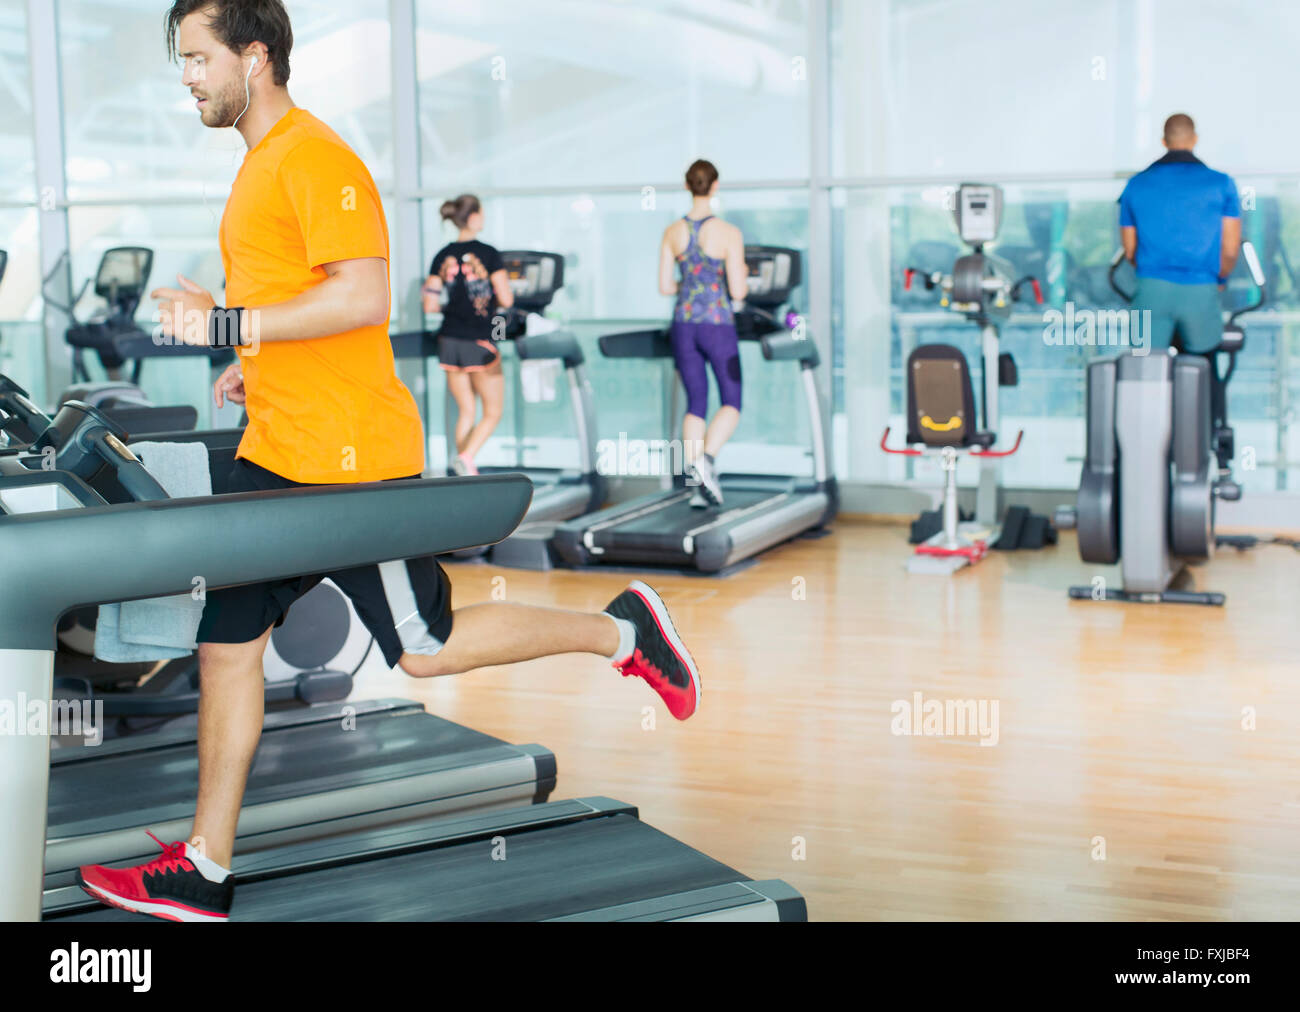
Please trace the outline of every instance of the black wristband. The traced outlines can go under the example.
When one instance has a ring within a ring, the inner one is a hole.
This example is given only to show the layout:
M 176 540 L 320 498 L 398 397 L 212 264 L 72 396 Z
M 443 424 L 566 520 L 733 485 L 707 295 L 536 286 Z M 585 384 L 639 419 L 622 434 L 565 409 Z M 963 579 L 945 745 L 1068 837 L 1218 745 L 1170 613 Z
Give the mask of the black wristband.
M 213 349 L 235 348 L 242 345 L 242 318 L 244 311 L 242 307 L 216 307 L 210 312 L 208 331 L 208 348 Z

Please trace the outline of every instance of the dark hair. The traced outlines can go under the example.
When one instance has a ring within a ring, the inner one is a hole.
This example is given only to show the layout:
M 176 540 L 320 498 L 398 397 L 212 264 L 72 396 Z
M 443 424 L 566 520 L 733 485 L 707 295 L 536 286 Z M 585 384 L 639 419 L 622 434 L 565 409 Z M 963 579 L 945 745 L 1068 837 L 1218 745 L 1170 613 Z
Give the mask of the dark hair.
M 716 167 L 709 161 L 701 159 L 694 162 L 688 169 L 685 176 L 687 187 L 694 196 L 699 197 L 708 196 L 713 184 L 720 178 Z
M 1181 140 L 1190 135 L 1195 133 L 1195 125 L 1191 117 L 1185 114 L 1179 113 L 1170 116 L 1165 122 L 1163 136 L 1166 141 Z
M 446 201 L 441 205 L 440 213 L 443 220 L 450 220 L 459 228 L 466 228 L 470 217 L 481 211 L 481 204 L 478 198 L 471 194 L 463 194 L 453 199 Z
M 182 21 L 196 11 L 207 14 L 207 27 L 225 46 L 238 55 L 254 42 L 261 42 L 266 46 L 275 84 L 283 88 L 290 78 L 290 55 L 293 43 L 291 22 L 281 0 L 175 0 L 165 19 L 165 32 L 169 57 L 174 61 L 177 57 L 177 34 Z

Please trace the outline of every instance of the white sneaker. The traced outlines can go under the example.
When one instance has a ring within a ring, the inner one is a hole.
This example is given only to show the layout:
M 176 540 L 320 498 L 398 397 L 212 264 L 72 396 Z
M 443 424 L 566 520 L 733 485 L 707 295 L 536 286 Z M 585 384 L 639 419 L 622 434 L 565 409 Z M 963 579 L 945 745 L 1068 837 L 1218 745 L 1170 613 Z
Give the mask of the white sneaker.
M 708 508 L 710 504 L 698 485 L 694 489 L 688 505 L 692 508 L 699 509 Z
M 692 475 L 699 483 L 699 487 L 706 499 L 712 504 L 721 506 L 723 499 L 723 494 L 715 473 L 707 458 L 701 457 L 695 463 L 692 469 Z

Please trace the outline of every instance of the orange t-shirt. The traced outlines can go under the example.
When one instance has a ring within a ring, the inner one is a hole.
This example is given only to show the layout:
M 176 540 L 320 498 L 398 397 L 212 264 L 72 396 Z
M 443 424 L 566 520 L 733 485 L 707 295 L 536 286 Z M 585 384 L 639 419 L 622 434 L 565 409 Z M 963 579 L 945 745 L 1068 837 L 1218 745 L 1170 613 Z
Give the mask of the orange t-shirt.
M 240 351 L 249 421 L 237 455 L 290 480 L 306 483 L 355 483 L 419 475 L 424 467 L 424 435 L 415 400 L 397 375 L 387 326 L 371 326 L 312 340 L 257 342 L 255 353 Z M 291 109 L 246 157 L 236 179 L 220 225 L 220 244 L 227 282 L 226 305 L 254 308 L 286 302 L 326 280 L 325 263 L 367 258 L 389 259 L 388 233 L 380 196 L 366 166 L 329 127 L 301 108 Z

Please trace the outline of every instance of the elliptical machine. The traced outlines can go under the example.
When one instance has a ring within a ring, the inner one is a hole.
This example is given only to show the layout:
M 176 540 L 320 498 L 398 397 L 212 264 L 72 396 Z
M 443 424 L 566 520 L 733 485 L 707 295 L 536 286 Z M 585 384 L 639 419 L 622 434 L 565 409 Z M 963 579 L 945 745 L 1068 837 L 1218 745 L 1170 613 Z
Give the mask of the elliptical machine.
M 50 297 L 48 287 L 62 264 L 63 257 L 43 282 L 42 292 L 45 302 L 67 315 L 72 322 L 64 336 L 72 351 L 74 385 L 60 397 L 59 406 L 73 399 L 109 411 L 118 408 L 152 406 L 139 385 L 145 360 L 153 357 L 207 357 L 212 367 L 223 367 L 235 359 L 233 350 L 179 344 L 158 344 L 152 334 L 135 324 L 135 313 L 146 292 L 153 262 L 153 251 L 146 247 L 112 247 L 104 252 L 93 280 L 94 294 L 105 302 L 106 307 L 86 321 L 78 321 L 74 311 L 93 282 L 88 278 L 68 305 Z M 108 383 L 93 383 L 84 357 L 87 351 L 95 352 L 109 377 Z M 132 363 L 129 380 L 118 375 L 128 363 Z
M 42 283 L 42 296 L 47 304 L 65 314 L 71 322 L 64 336 L 72 351 L 73 385 L 60 394 L 55 410 L 70 401 L 85 403 L 102 410 L 137 436 L 194 429 L 199 413 L 190 406 L 156 406 L 138 385 L 146 347 L 154 350 L 153 337 L 135 323 L 134 316 L 147 287 L 153 264 L 153 251 L 145 247 L 118 247 L 105 250 L 93 280 L 94 294 L 105 302 L 105 307 L 85 321 L 78 320 L 75 311 L 93 281 L 88 278 L 67 305 L 50 296 L 49 285 L 66 257 L 65 253 Z M 85 358 L 85 352 L 94 350 L 110 379 L 92 382 Z M 136 361 L 129 380 L 117 376 L 131 357 Z M 193 349 L 203 354 L 214 354 L 206 349 Z M 137 349 L 134 356 L 130 353 L 131 345 Z
M 1009 449 L 995 450 L 999 420 L 998 388 L 1017 385 L 1014 358 L 1000 350 L 999 321 L 1008 317 L 1027 283 L 1039 304 L 1043 301 L 1039 281 L 1031 275 L 1015 279 L 1010 263 L 985 251 L 985 244 L 995 240 L 1000 230 L 1004 195 L 997 185 L 967 183 L 958 187 L 953 215 L 960 236 L 974 251 L 958 258 L 950 275 L 905 268 L 905 291 L 919 275 L 928 290 L 940 289 L 942 304 L 981 326 L 982 413 L 977 417 L 969 367 L 962 350 L 947 344 L 922 345 L 911 352 L 906 365 L 908 444 L 904 449 L 887 446 L 889 427 L 881 437 L 881 449 L 890 454 L 939 457 L 945 476 L 942 531 L 919 546 L 908 566 L 912 572 L 951 573 L 984 557 L 992 538 L 975 536 L 974 528 L 989 532 L 997 523 L 998 459 L 1017 453 L 1023 438 L 1023 430 Z M 959 522 L 956 470 L 961 454 L 981 459 L 975 526 L 963 528 Z
M 106 302 L 105 308 L 86 321 L 78 321 L 74 312 L 93 280 L 86 280 L 68 305 L 64 305 L 49 296 L 48 285 L 63 262 L 62 257 L 42 286 L 43 297 L 48 304 L 66 314 L 72 322 L 64 336 L 72 351 L 73 378 L 77 383 L 91 384 L 91 377 L 85 361 L 86 351 L 96 351 L 105 370 L 123 395 L 130 396 L 132 387 L 138 389 L 139 367 L 138 362 L 130 383 L 122 383 L 115 375 L 126 363 L 114 348 L 114 339 L 120 335 L 136 333 L 140 330 L 134 320 L 135 313 L 144 294 L 152 269 L 153 251 L 145 247 L 117 247 L 105 251 L 93 281 L 95 295 Z
M 1076 509 L 1080 555 L 1084 562 L 1121 566 L 1122 587 L 1112 589 L 1099 577 L 1092 585 L 1070 587 L 1071 599 L 1224 605 L 1225 594 L 1173 588 L 1189 564 L 1213 557 L 1216 500 L 1238 501 L 1242 488 L 1231 478 L 1234 438 L 1227 417 L 1227 386 L 1246 338 L 1238 318 L 1265 303 L 1265 278 L 1253 244 L 1244 242 L 1241 251 L 1258 294 L 1254 301 L 1230 314 L 1220 344 L 1208 354 L 1124 354 L 1088 364 L 1086 450 Z M 1109 274 L 1113 289 L 1128 301 L 1133 297 L 1116 283 L 1115 273 L 1123 260 L 1122 250 L 1113 258 Z M 1227 369 L 1220 370 L 1221 356 L 1227 356 Z

